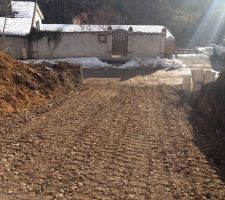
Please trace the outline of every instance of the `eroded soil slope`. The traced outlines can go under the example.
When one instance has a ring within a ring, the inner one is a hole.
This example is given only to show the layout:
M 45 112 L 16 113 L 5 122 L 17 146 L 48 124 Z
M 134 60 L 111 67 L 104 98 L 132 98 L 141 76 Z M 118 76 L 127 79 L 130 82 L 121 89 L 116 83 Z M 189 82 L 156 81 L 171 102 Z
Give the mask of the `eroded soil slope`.
M 27 199 L 62 199 L 91 200 L 97 199 L 101 200 L 122 199 L 126 200 L 133 199 L 137 200 L 162 199 L 170 200 L 175 199 L 225 199 L 225 185 L 223 181 L 224 174 L 223 170 L 210 156 L 206 151 L 210 144 L 200 132 L 200 123 L 195 124 L 200 118 L 189 120 L 190 110 L 186 108 L 184 101 L 180 94 L 179 87 L 171 86 L 137 86 L 123 85 L 113 82 L 101 82 L 90 81 L 79 96 L 72 97 L 59 107 L 48 112 L 21 127 L 7 130 L 7 134 L 0 134 L 0 200 Z
M 220 76 L 219 77 L 216 82 L 211 83 L 203 87 L 203 89 L 197 94 L 195 100 L 194 98 L 193 104 L 194 108 L 208 120 L 210 121 L 210 123 L 216 127 L 223 128 L 225 133 L 225 72 L 221 72 Z

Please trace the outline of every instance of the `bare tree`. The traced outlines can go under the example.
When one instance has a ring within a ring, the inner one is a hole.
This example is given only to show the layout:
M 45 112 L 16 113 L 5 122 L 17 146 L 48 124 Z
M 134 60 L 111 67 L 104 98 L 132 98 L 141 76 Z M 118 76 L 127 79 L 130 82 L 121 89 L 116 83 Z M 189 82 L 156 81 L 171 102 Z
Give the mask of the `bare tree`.
M 5 48 L 5 31 L 7 22 L 7 18 L 9 14 L 9 7 L 14 5 L 16 2 L 12 5 L 11 6 L 11 1 L 5 0 L 5 14 L 3 28 L 2 33 L 2 37 L 1 50 L 4 51 L 8 48 Z

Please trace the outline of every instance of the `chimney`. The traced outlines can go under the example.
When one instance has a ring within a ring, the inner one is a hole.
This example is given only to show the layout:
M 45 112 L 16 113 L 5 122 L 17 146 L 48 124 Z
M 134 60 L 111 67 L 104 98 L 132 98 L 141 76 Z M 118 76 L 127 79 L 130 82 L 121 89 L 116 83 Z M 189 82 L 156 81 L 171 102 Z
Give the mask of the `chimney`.
M 12 16 L 12 7 L 11 0 L 0 0 L 0 17 L 5 17 L 7 14 L 7 18 L 8 17 Z

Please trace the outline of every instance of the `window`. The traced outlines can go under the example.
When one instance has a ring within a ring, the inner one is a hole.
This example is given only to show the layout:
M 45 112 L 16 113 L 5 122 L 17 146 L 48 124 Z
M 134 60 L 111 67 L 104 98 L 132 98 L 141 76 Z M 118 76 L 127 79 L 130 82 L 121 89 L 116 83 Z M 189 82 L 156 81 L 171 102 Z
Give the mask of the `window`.
M 103 33 L 102 33 L 98 35 L 98 38 L 99 42 L 104 43 L 108 42 L 107 41 L 107 34 Z

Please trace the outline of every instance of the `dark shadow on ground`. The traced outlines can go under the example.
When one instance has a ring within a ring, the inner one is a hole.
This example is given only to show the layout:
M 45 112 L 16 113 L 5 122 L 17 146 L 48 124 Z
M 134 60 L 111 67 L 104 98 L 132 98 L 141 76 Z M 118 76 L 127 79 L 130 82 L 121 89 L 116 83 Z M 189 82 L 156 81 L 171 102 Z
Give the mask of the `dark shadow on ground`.
M 189 109 L 185 108 L 186 111 L 189 117 L 189 121 L 192 127 L 193 131 L 193 142 L 205 156 L 209 164 L 214 169 L 215 169 L 217 174 L 224 183 L 225 183 L 225 131 L 224 129 L 215 127 L 214 123 L 210 120 L 208 120 L 195 111 L 191 106 L 193 98 L 193 94 L 188 94 L 180 93 L 181 97 L 181 102 L 183 105 L 183 107 L 187 107 L 184 105 L 189 105 Z
M 182 108 L 186 114 L 187 118 L 191 127 L 193 131 L 193 142 L 207 159 L 208 163 L 216 172 L 216 173 L 225 184 L 225 130 L 220 127 L 211 120 L 205 118 L 199 113 L 194 109 L 192 105 L 194 104 L 197 94 L 187 93 L 181 90 L 181 86 L 170 86 L 164 85 L 166 86 L 157 88 L 161 91 L 163 102 L 164 104 L 168 105 L 168 109 L 171 106 L 179 110 Z M 164 90 L 170 91 L 171 95 L 163 95 L 165 94 Z M 171 99 L 171 97 L 178 97 L 180 98 Z
M 217 129 L 217 128 L 213 126 L 211 122 L 198 115 L 198 114 L 193 112 L 191 116 L 190 117 L 190 122 L 193 128 L 194 137 L 193 141 L 195 144 L 206 157 L 209 163 L 216 171 L 222 181 L 225 182 L 225 131 L 221 129 Z
M 213 69 L 217 71 L 225 71 L 225 59 L 224 59 L 219 56 L 212 55 L 211 57 L 210 55 L 210 61 Z
M 195 111 L 193 107 L 191 106 L 197 94 L 186 93 L 182 91 L 180 86 L 168 86 L 166 85 L 163 87 L 154 86 L 159 90 L 160 90 L 162 95 L 162 99 L 164 99 L 163 103 L 168 105 L 168 109 L 171 106 L 179 110 L 182 108 L 186 114 L 188 120 L 190 124 L 193 131 L 193 142 L 207 159 L 208 163 L 216 172 L 216 173 L 225 184 L 225 131 L 221 128 L 216 127 L 214 123 L 210 120 L 208 120 Z M 171 95 L 163 95 L 166 93 L 162 90 L 166 90 L 171 92 Z M 172 99 L 170 98 L 174 96 L 179 98 Z M 201 166 L 198 167 L 201 168 Z
M 159 70 L 161 70 L 161 68 L 141 68 L 137 69 L 130 69 L 132 70 L 125 69 L 127 70 L 121 69 L 83 69 L 84 79 L 91 78 L 116 78 L 121 80 L 119 81 L 125 81 L 130 79 L 136 76 L 144 76 L 152 74 Z

